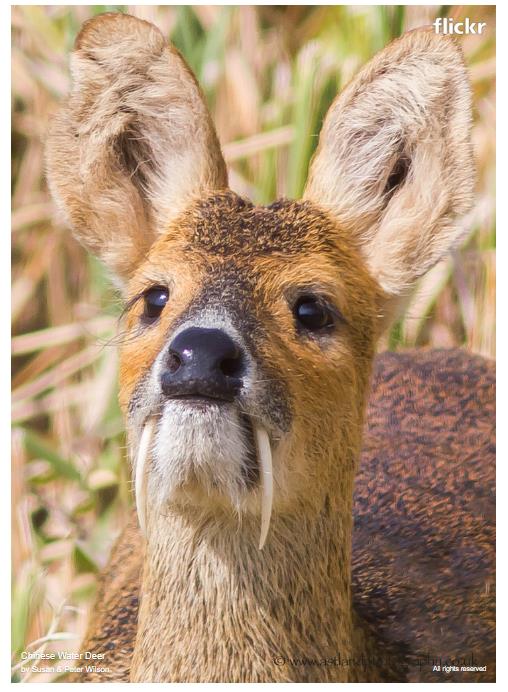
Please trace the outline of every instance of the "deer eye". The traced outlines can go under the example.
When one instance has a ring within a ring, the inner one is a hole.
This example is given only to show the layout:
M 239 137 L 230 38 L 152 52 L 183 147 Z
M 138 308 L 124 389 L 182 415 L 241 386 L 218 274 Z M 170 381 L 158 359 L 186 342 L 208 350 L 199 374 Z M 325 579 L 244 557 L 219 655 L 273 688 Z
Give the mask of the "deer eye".
M 143 317 L 153 320 L 160 316 L 169 298 L 169 293 L 167 288 L 161 287 L 154 287 L 147 290 L 144 294 L 144 308 Z
M 297 301 L 293 309 L 294 315 L 298 325 L 309 331 L 318 331 L 332 326 L 334 322 L 332 314 L 325 304 L 321 302 L 316 298 L 312 296 L 302 296 Z

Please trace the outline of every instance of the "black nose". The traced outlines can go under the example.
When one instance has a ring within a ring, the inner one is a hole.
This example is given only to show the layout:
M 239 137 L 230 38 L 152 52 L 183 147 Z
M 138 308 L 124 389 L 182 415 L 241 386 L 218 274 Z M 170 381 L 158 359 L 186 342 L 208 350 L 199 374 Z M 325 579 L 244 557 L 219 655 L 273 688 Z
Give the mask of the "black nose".
M 203 397 L 231 401 L 241 388 L 245 365 L 245 357 L 238 345 L 224 332 L 218 329 L 210 329 L 193 327 L 186 329 L 176 336 L 170 346 L 166 367 L 161 376 L 161 389 L 166 396 L 173 398 Z

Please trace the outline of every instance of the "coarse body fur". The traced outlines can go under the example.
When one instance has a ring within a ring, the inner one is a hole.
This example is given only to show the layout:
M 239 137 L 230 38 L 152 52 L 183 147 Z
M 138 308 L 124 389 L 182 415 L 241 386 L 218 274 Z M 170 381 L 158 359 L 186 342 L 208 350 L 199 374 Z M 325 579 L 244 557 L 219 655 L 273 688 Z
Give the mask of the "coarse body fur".
M 493 384 L 490 364 L 455 352 L 378 360 L 366 439 L 361 442 L 376 342 L 417 279 L 462 238 L 457 219 L 469 209 L 473 193 L 469 86 L 460 51 L 452 40 L 424 30 L 406 34 L 375 57 L 334 101 L 325 120 L 302 201 L 282 200 L 261 208 L 231 192 L 216 134 L 198 85 L 182 57 L 151 24 L 125 15 L 105 14 L 87 22 L 77 38 L 72 60 L 73 91 L 57 117 L 48 142 L 48 175 L 53 194 L 78 238 L 106 262 L 125 298 L 120 373 L 120 402 L 126 423 L 143 538 L 133 522 L 119 541 L 101 588 L 98 611 L 84 646 L 108 654 L 109 671 L 99 679 L 142 681 L 384 681 L 444 678 L 431 675 L 422 657 L 473 657 L 484 672 L 462 672 L 453 679 L 491 679 L 494 674 L 492 604 L 492 522 L 487 518 L 492 492 Z M 443 485 L 451 483 L 453 547 L 447 547 L 441 518 Z M 268 536 L 258 540 L 272 478 L 271 521 Z M 228 353 L 206 371 L 213 338 Z M 363 460 L 357 481 L 356 514 L 352 497 L 363 445 Z M 270 462 L 261 451 L 258 439 L 267 439 Z M 448 481 L 446 469 L 455 471 L 457 484 Z
M 493 428 L 495 376 L 494 364 L 461 351 L 411 351 L 405 354 L 384 354 L 376 358 L 361 461 L 355 484 L 352 577 L 353 613 L 357 613 L 353 662 L 348 667 L 344 652 L 327 646 L 315 656 L 305 644 L 303 653 L 278 640 L 264 661 L 263 680 L 340 680 L 340 662 L 358 680 L 405 681 L 491 681 L 495 679 L 495 567 L 494 534 L 495 494 Z M 128 680 L 136 635 L 143 560 L 143 541 L 134 515 L 114 548 L 108 569 L 103 576 L 97 601 L 104 605 L 92 620 L 82 649 L 103 652 L 113 680 Z M 186 613 L 190 619 L 183 632 L 189 634 L 190 647 L 202 644 L 201 652 L 194 648 L 190 660 L 197 661 L 200 655 L 216 659 L 215 649 L 222 641 L 214 627 L 222 619 L 208 619 L 204 638 L 194 637 L 203 616 L 196 599 L 187 610 L 180 600 L 182 594 L 190 595 L 188 583 L 182 590 L 174 590 L 170 610 L 178 618 Z M 189 667 L 185 676 L 188 681 L 245 680 L 250 667 L 238 658 L 236 672 L 202 675 L 200 666 Z M 309 588 L 309 582 L 323 576 L 331 589 L 329 611 L 334 607 L 337 584 L 306 563 L 296 574 L 300 588 Z M 461 661 L 467 665 L 487 667 L 487 672 L 433 672 L 433 665 L 441 659 Z M 317 620 L 305 608 L 302 614 L 306 633 Z M 93 674 L 75 681 L 105 681 L 104 675 Z M 245 621 L 252 632 L 257 624 L 250 619 Z M 328 666 L 322 664 L 325 650 L 329 652 Z M 234 629 L 227 636 L 228 643 L 234 635 Z M 163 666 L 169 657 L 161 656 Z

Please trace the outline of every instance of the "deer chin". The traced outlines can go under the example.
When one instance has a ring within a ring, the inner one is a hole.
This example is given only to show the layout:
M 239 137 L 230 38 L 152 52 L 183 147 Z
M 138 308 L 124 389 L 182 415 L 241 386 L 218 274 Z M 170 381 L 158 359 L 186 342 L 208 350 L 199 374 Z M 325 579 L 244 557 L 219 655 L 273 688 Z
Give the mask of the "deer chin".
M 260 528 L 259 549 L 263 549 L 269 531 L 273 500 L 273 475 L 272 450 L 269 435 L 264 427 L 232 404 L 194 403 L 171 401 L 164 408 L 162 415 L 149 417 L 145 420 L 140 438 L 134 467 L 136 508 L 140 527 L 143 534 L 147 532 L 147 508 L 150 474 L 153 480 L 150 491 L 150 503 L 155 490 L 157 496 L 153 505 L 183 501 L 187 504 L 200 501 L 219 500 L 225 501 L 239 513 L 245 505 L 246 496 L 258 491 L 260 499 Z

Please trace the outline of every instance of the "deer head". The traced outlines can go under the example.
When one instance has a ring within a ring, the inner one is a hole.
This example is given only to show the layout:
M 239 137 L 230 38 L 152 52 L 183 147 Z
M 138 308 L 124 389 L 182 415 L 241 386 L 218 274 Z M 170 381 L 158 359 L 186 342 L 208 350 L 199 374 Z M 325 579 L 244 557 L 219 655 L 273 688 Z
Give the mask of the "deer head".
M 330 502 L 334 511 L 350 513 L 353 476 L 359 450 L 364 400 L 376 341 L 395 305 L 411 288 L 417 279 L 459 241 L 461 231 L 455 220 L 470 207 L 473 185 L 470 133 L 470 92 L 461 53 L 452 39 L 424 30 L 407 33 L 378 54 L 337 97 L 326 116 L 302 201 L 280 200 L 266 207 L 255 206 L 228 189 L 226 168 L 203 95 L 182 57 L 151 24 L 126 15 L 106 14 L 88 21 L 77 38 L 71 64 L 73 87 L 68 101 L 56 118 L 48 142 L 48 176 L 53 194 L 77 237 L 109 267 L 125 297 L 124 335 L 121 351 L 120 396 L 135 467 L 138 510 L 150 540 L 150 526 L 168 510 L 213 518 L 220 527 L 231 517 L 259 525 L 262 514 L 261 545 L 265 542 L 271 510 L 276 518 L 314 516 Z

